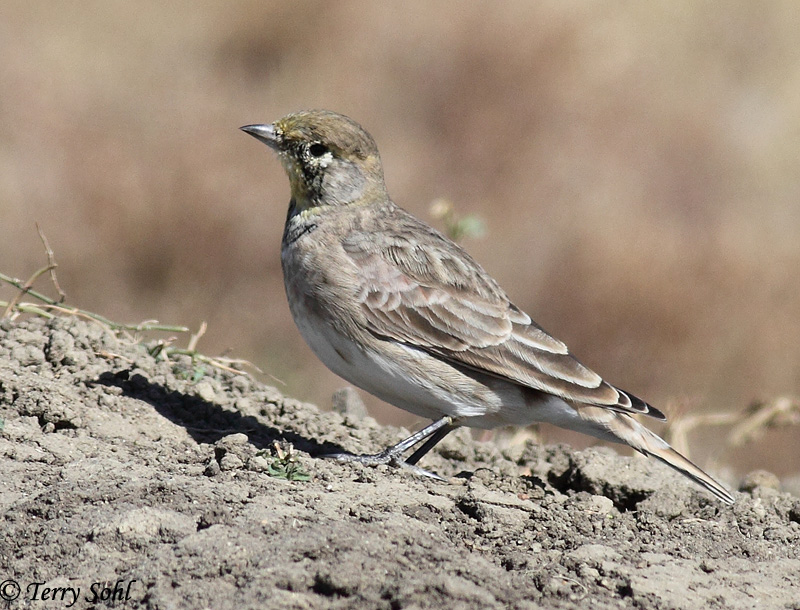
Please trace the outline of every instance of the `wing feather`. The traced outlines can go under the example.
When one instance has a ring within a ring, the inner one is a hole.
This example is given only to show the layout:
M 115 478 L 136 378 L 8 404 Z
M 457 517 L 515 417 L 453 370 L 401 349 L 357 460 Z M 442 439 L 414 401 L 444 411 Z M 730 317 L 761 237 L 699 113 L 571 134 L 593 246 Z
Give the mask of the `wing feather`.
M 647 414 L 663 419 L 664 415 L 643 401 L 612 386 L 572 356 L 564 343 L 554 338 L 531 320 L 529 316 L 514 306 L 496 282 L 461 248 L 398 208 L 397 230 L 379 247 L 369 233 L 353 232 L 343 240 L 342 246 L 353 262 L 359 276 L 360 292 L 356 295 L 368 329 L 377 336 L 401 342 L 426 351 L 450 362 L 505 379 L 579 403 L 602 406 L 616 411 Z

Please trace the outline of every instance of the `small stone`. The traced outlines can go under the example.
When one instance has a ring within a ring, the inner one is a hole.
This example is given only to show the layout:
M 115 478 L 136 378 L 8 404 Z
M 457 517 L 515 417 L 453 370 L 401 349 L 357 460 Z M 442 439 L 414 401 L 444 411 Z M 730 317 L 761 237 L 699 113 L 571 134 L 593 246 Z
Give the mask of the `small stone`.
M 271 464 L 269 460 L 264 457 L 260 455 L 255 455 L 248 460 L 247 465 L 248 470 L 258 472 L 268 472 Z
M 776 475 L 764 470 L 755 470 L 746 475 L 739 486 L 739 491 L 750 493 L 759 488 L 776 491 L 780 489 L 780 481 Z
M 610 498 L 603 496 L 593 495 L 587 503 L 586 508 L 591 511 L 605 516 L 616 512 L 613 502 Z
M 222 471 L 228 471 L 241 469 L 244 465 L 243 461 L 240 457 L 233 453 L 225 453 L 219 462 L 219 466 Z
M 216 459 L 212 458 L 208 463 L 204 471 L 204 475 L 210 477 L 216 476 L 216 475 L 220 474 L 221 470 L 220 466 Z
M 237 470 L 243 468 L 245 463 L 256 453 L 255 449 L 249 442 L 247 435 L 240 433 L 236 433 L 225 436 L 215 443 L 215 459 L 221 470 L 226 471 Z
M 216 447 L 225 448 L 226 450 L 230 450 L 238 446 L 246 445 L 249 443 L 249 439 L 247 435 L 243 433 L 234 433 L 225 436 L 218 441 L 215 445 Z
M 216 393 L 214 389 L 210 383 L 206 381 L 202 381 L 197 383 L 195 387 L 195 391 L 196 395 L 206 402 L 213 403 L 216 401 Z

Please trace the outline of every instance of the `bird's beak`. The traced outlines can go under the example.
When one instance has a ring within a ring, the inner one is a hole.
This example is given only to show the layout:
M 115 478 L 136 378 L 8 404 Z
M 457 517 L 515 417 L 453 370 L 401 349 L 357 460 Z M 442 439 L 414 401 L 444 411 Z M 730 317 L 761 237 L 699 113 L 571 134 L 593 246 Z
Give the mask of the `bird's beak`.
M 278 135 L 273 125 L 259 124 L 241 126 L 240 129 L 264 143 L 275 151 L 280 151 Z

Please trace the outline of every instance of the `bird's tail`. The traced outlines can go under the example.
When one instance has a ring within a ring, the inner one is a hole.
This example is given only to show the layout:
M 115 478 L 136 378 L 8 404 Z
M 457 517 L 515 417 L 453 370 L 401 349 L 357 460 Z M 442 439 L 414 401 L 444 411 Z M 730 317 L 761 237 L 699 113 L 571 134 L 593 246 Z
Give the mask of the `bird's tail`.
M 646 455 L 656 458 L 706 489 L 724 503 L 733 504 L 735 499 L 725 487 L 673 448 L 665 441 L 627 414 L 612 412 L 601 407 L 583 407 L 580 411 L 581 416 L 602 428 L 602 432 L 598 429 L 598 437 L 626 444 Z
M 656 436 L 655 438 L 665 443 L 666 447 L 658 448 L 652 451 L 646 450 L 639 450 L 648 455 L 653 456 L 677 471 L 686 476 L 710 492 L 721 501 L 727 504 L 734 504 L 734 498 L 730 492 L 721 484 L 685 457 L 670 446 L 663 440 Z

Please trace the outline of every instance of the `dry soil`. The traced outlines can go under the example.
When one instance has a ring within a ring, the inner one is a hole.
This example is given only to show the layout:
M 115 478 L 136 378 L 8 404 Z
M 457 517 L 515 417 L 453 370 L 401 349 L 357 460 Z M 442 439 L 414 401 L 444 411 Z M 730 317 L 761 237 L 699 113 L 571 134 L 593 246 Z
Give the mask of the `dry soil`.
M 382 608 L 646 608 L 650 609 L 755 608 L 800 609 L 800 499 L 777 490 L 770 477 L 752 478 L 731 508 L 723 505 L 656 462 L 619 456 L 608 448 L 576 452 L 567 447 L 524 444 L 504 450 L 456 432 L 423 461 L 425 466 L 451 479 L 446 483 L 423 479 L 401 469 L 340 463 L 315 457 L 330 451 L 375 451 L 405 435 L 405 430 L 381 427 L 345 398 L 341 412 L 323 412 L 244 376 L 202 366 L 187 357 L 172 360 L 153 358 L 143 345 L 121 340 L 94 323 L 67 318 L 0 322 L 0 591 L 10 609 L 72 607 L 263 609 Z

